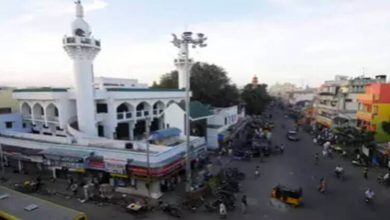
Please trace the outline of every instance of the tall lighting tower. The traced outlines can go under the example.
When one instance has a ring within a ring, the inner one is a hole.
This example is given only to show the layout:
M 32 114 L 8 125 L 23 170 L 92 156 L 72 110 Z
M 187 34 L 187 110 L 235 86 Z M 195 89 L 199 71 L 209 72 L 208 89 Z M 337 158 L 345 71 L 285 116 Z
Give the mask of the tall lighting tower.
M 174 38 L 172 42 L 175 47 L 179 48 L 178 58 L 174 60 L 178 71 L 178 89 L 185 89 L 186 93 L 185 106 L 186 115 L 185 124 L 186 146 L 186 191 L 189 192 L 191 191 L 192 182 L 191 167 L 191 160 L 192 146 L 190 146 L 190 83 L 190 70 L 193 64 L 193 60 L 189 58 L 189 45 L 192 45 L 192 48 L 201 47 L 205 47 L 208 45 L 204 43 L 207 39 L 204 34 L 198 33 L 196 38 L 192 37 L 193 32 L 183 32 L 180 39 L 174 34 L 172 34 Z

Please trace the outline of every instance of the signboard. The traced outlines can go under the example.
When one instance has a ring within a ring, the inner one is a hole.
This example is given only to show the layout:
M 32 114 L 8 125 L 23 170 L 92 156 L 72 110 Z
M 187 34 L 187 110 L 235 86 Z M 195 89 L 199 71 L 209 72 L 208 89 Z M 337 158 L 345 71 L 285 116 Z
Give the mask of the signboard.
M 105 170 L 105 163 L 103 157 L 99 156 L 91 156 L 87 158 L 86 163 L 87 161 L 86 165 L 87 163 L 87 168 L 92 169 L 101 170 Z
M 112 159 L 107 159 L 103 162 L 105 162 L 105 171 L 110 173 L 117 174 L 125 174 L 127 173 L 126 168 L 127 161 L 118 160 Z

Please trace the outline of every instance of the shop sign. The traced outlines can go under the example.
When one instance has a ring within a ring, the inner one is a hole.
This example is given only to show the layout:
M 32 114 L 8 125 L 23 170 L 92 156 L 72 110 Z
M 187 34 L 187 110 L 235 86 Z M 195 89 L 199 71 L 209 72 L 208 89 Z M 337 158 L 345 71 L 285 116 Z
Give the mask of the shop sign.
M 105 170 L 105 163 L 103 157 L 94 156 L 87 158 L 87 167 L 91 169 L 101 170 Z
M 126 166 L 127 162 L 119 160 L 105 160 L 105 171 L 110 173 L 119 174 L 126 174 Z
M 59 167 L 63 167 L 77 169 L 82 169 L 84 168 L 84 164 L 82 163 L 77 163 L 62 161 L 50 160 L 50 166 Z

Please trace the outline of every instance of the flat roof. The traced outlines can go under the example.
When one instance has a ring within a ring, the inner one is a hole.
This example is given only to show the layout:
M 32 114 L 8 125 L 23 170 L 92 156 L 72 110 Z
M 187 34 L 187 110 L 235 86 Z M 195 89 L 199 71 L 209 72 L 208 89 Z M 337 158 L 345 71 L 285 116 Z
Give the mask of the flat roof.
M 44 87 L 40 87 L 36 88 L 32 88 L 16 89 L 12 91 L 14 92 L 67 92 L 68 89 L 66 88 L 60 88 Z
M 0 196 L 7 194 L 8 198 L 0 199 L 0 217 L 2 212 L 20 219 L 27 220 L 51 219 L 72 220 L 78 216 L 83 217 L 81 216 L 86 215 L 82 212 L 65 207 L 42 199 L 18 192 L 2 186 L 0 186 Z M 33 203 L 39 207 L 31 211 L 24 210 L 26 209 L 25 208 Z

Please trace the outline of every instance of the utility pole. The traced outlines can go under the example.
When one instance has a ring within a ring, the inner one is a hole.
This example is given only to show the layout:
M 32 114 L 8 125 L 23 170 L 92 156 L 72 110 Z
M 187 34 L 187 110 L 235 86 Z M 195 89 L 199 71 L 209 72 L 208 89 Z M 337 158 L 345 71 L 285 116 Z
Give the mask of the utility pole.
M 186 192 L 190 192 L 192 184 L 191 165 L 191 157 L 192 149 L 190 143 L 190 70 L 192 66 L 192 59 L 189 59 L 189 45 L 191 44 L 193 48 L 200 47 L 205 47 L 208 45 L 204 42 L 208 39 L 202 33 L 198 33 L 196 39 L 192 37 L 192 32 L 183 32 L 180 39 L 174 34 L 172 34 L 174 38 L 172 42 L 174 46 L 180 49 L 179 52 L 178 59 L 175 59 L 175 64 L 177 67 L 179 73 L 178 76 L 178 89 L 185 89 L 185 95 L 186 93 L 185 102 L 185 107 L 186 115 L 185 124 L 186 146 Z
M 4 162 L 4 158 L 2 144 L 0 144 L 0 155 L 1 171 L 1 180 L 4 180 L 5 178 L 5 173 Z

